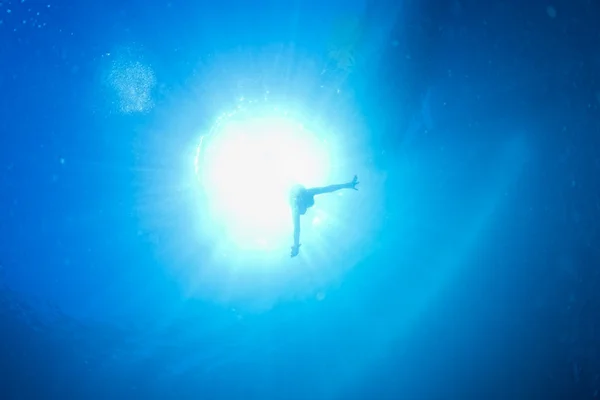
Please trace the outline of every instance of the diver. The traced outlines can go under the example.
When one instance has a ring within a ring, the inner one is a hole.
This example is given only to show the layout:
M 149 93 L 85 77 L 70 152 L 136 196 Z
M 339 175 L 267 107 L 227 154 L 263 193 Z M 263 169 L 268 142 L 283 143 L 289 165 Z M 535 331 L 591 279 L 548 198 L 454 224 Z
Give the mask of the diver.
M 314 206 L 314 195 L 334 192 L 343 189 L 350 189 L 359 190 L 355 187 L 359 184 L 358 178 L 355 174 L 352 181 L 343 184 L 339 184 L 316 188 L 310 188 L 308 189 L 301 185 L 295 185 L 290 192 L 290 204 L 292 211 L 294 230 L 294 243 L 291 249 L 291 257 L 296 257 L 299 253 L 299 249 L 300 245 L 299 241 L 300 233 L 300 216 L 305 214 L 308 208 Z

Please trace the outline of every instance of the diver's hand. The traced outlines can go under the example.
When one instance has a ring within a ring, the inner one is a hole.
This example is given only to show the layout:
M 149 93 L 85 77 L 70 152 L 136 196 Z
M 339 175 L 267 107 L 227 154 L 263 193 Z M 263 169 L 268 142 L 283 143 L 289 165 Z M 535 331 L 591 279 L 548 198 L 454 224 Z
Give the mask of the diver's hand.
M 359 184 L 358 178 L 356 174 L 353 178 L 353 179 L 349 184 L 351 189 L 358 190 L 356 186 Z
M 291 256 L 292 258 L 298 255 L 299 253 L 299 249 L 300 245 L 296 245 L 291 247 Z

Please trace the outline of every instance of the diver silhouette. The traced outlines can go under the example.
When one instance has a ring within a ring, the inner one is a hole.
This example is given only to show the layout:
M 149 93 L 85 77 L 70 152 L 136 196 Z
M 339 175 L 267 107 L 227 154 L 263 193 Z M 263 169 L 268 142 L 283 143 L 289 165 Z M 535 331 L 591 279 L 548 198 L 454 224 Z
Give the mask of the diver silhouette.
M 292 211 L 294 230 L 294 243 L 291 249 L 291 257 L 296 257 L 299 253 L 299 249 L 300 245 L 299 241 L 300 237 L 300 216 L 305 214 L 308 208 L 312 207 L 315 203 L 314 198 L 315 195 L 334 192 L 343 189 L 350 189 L 359 190 L 355 187 L 359 184 L 358 177 L 355 175 L 352 181 L 343 184 L 339 184 L 316 188 L 308 188 L 308 189 L 301 185 L 295 185 L 290 192 L 290 204 Z

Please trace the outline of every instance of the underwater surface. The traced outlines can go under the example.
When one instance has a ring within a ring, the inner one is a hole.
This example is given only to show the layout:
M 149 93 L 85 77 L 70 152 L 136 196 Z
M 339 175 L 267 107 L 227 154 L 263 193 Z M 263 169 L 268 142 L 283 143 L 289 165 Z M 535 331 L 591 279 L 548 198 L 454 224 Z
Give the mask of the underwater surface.
M 455 0 L 241 1 L 0 1 L 0 399 L 416 399 L 600 399 L 600 4 L 593 0 L 540 2 Z M 298 197 L 296 189 L 305 188 L 312 197 Z

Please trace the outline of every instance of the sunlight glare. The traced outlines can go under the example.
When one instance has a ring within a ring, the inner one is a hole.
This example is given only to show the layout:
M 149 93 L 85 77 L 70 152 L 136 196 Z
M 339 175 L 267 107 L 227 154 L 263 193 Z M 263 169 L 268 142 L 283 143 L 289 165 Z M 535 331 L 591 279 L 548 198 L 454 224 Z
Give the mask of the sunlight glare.
M 290 188 L 298 182 L 305 185 L 315 182 L 326 182 L 330 172 L 330 155 L 325 141 L 296 121 L 282 116 L 266 116 L 227 121 L 209 135 L 205 136 L 197 153 L 201 160 L 197 162 L 197 171 L 208 202 L 207 206 L 217 223 L 224 227 L 230 240 L 237 248 L 249 250 L 272 249 L 290 241 L 292 221 L 288 198 Z

